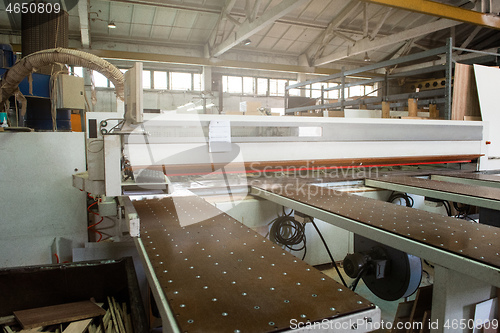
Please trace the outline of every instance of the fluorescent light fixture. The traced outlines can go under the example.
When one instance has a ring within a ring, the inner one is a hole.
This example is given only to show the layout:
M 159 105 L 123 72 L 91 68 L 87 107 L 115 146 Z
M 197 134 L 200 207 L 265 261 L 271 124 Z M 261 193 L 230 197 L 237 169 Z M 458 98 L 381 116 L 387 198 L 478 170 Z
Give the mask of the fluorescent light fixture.
M 115 23 L 113 22 L 115 21 L 112 21 L 108 23 L 108 28 L 115 29 L 117 27 Z

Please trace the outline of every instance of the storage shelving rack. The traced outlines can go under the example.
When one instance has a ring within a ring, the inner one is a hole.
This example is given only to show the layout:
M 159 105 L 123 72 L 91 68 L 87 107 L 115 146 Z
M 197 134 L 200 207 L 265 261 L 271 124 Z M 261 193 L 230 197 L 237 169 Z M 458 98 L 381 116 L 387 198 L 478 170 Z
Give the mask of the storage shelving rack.
M 495 57 L 497 64 L 500 58 L 500 53 L 486 52 L 455 47 L 452 46 L 452 40 L 450 37 L 444 46 L 397 58 L 372 64 L 355 69 L 348 70 L 342 69 L 339 73 L 309 80 L 286 86 L 285 93 L 285 114 L 294 114 L 298 112 L 317 110 L 338 110 L 343 111 L 346 107 L 366 105 L 368 109 L 375 109 L 377 104 L 384 102 L 389 102 L 391 108 L 408 106 L 407 101 L 410 98 L 418 99 L 418 106 L 424 106 L 434 104 L 442 105 L 444 119 L 451 119 L 452 92 L 454 60 L 453 59 L 453 51 L 476 53 L 480 56 Z M 436 89 L 388 95 L 388 81 L 436 72 L 445 70 L 445 78 L 442 86 Z M 333 82 L 339 83 L 336 87 L 321 88 L 320 104 L 314 105 L 289 108 L 288 103 L 291 89 L 302 89 L 312 83 Z M 386 70 L 385 75 L 375 74 L 376 77 L 347 83 L 345 79 L 349 76 L 365 74 L 378 69 L 386 68 L 405 63 L 422 61 L 441 54 L 445 63 L 402 72 L 390 73 Z M 373 83 L 383 83 L 382 93 L 378 96 L 353 100 L 346 100 L 345 95 L 345 89 L 352 86 L 370 84 Z M 332 90 L 340 90 L 338 102 L 325 104 L 324 94 Z

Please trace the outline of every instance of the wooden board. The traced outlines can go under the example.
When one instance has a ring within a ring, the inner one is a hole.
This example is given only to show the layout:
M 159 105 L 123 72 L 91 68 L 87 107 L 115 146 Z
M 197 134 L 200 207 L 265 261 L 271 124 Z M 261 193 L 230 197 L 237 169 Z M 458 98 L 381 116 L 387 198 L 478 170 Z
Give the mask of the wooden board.
M 415 322 L 423 322 L 424 318 L 425 312 L 430 311 L 432 304 L 432 296 L 433 286 L 432 285 L 428 286 L 419 288 L 416 297 L 411 313 L 410 318 L 410 322 L 414 323 Z M 416 332 L 416 330 L 408 329 L 406 333 L 411 333 Z M 413 326 L 414 328 L 419 327 L 417 326 Z
M 431 319 L 431 310 L 428 310 L 424 312 L 424 314 L 422 322 L 423 323 L 422 327 L 419 332 L 420 333 L 430 333 Z
M 91 301 L 83 301 L 81 302 L 77 302 L 45 307 L 19 311 L 15 311 L 14 315 L 17 319 L 24 329 L 61 323 L 79 320 L 103 315 L 107 312 Z
M 452 116 L 452 120 L 464 120 L 465 116 L 481 117 L 481 112 L 479 106 L 479 101 L 473 66 L 464 64 L 457 63 L 455 67 L 455 73 L 453 87 Z
M 399 303 L 396 313 L 393 325 L 393 328 L 391 329 L 391 333 L 405 332 L 405 330 L 403 329 L 398 329 L 398 323 L 404 323 L 409 321 L 410 315 L 413 308 L 414 302 L 415 301 L 408 301 L 410 302 L 405 302 Z
M 16 321 L 14 316 L 12 315 L 10 316 L 0 317 L 0 325 L 12 325 L 16 324 Z
M 64 333 L 81 333 L 85 332 L 85 331 L 90 324 L 92 320 L 93 319 L 84 319 L 86 320 L 82 320 L 70 323 L 67 327 L 63 332 Z

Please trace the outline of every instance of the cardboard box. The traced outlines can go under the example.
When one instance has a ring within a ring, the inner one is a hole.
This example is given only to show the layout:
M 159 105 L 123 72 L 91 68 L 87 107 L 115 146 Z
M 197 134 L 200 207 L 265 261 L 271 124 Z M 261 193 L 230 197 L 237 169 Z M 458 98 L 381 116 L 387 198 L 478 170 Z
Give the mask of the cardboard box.
M 248 112 L 258 112 L 258 109 L 262 107 L 262 104 L 259 102 L 255 102 L 243 101 L 245 102 L 240 102 L 240 112 L 245 112 L 245 114 Z
M 323 111 L 323 116 L 326 117 L 344 117 L 345 115 L 343 111 Z

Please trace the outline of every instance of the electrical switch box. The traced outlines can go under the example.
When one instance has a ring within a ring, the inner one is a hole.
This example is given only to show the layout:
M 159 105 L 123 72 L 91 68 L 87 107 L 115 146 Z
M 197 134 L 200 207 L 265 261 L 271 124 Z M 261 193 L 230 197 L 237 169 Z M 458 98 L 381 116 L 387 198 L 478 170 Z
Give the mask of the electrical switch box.
M 81 110 L 85 109 L 84 84 L 84 79 L 80 77 L 63 74 L 57 76 L 56 82 L 57 88 L 57 101 L 56 105 L 57 109 L 62 109 Z

